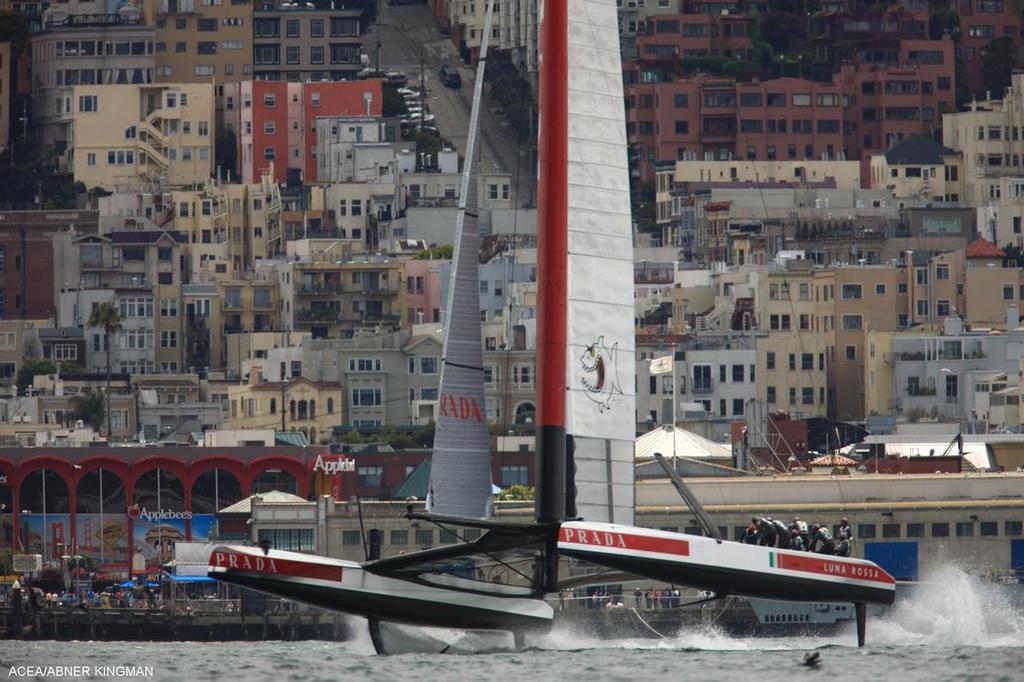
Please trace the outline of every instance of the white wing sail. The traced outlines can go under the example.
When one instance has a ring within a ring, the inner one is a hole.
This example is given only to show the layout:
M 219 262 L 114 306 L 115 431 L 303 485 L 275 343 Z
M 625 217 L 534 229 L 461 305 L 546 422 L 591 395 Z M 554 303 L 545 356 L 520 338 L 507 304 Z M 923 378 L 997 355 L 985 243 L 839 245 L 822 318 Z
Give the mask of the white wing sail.
M 635 430 L 633 255 L 628 165 L 617 13 L 615 0 L 569 0 L 569 65 L 568 368 L 568 431 L 575 439 L 577 514 L 586 520 L 633 524 L 633 446 Z
M 479 288 L 479 243 L 477 179 L 473 163 L 488 41 L 491 31 L 493 5 L 488 3 L 472 106 L 460 193 L 453 254 L 453 264 L 447 299 L 437 417 L 427 506 L 431 512 L 442 515 L 482 518 L 489 516 L 493 507 L 490 447 L 484 391 Z

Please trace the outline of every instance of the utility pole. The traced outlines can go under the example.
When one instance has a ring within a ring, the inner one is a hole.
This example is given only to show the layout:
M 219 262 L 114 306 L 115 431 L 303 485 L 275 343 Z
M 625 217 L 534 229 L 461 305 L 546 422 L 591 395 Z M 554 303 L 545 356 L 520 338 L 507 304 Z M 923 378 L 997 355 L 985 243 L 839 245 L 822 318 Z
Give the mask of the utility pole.
M 381 21 L 381 15 L 382 5 L 381 0 L 377 0 L 376 31 L 377 35 L 376 56 L 376 71 L 380 73 L 381 67 L 382 44 L 381 35 L 382 26 Z
M 419 122 L 417 127 L 422 130 L 426 114 L 425 99 L 425 59 L 423 50 L 421 47 L 420 54 L 420 91 L 419 95 L 420 103 L 420 115 Z

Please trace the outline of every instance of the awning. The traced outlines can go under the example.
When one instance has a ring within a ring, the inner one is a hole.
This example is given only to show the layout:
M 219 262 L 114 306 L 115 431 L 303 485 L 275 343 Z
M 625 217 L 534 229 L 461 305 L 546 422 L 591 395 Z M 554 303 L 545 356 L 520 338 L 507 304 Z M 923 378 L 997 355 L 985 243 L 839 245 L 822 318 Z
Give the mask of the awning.
M 207 576 L 171 576 L 171 580 L 176 583 L 215 583 L 216 580 Z

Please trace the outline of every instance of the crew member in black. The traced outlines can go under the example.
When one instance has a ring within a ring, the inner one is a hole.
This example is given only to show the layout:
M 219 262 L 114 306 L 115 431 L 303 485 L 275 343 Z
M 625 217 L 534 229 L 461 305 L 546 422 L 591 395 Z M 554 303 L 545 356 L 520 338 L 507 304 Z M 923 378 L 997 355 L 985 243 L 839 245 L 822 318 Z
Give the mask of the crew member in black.
M 790 549 L 800 551 L 806 550 L 803 537 L 798 532 L 797 528 L 790 528 Z
M 840 521 L 837 531 L 836 535 L 844 534 L 848 540 L 852 541 L 854 536 L 853 537 L 852 529 L 848 520 L 845 516 Z
M 776 547 L 786 549 L 790 548 L 790 533 L 788 528 L 782 521 L 775 519 L 770 519 L 770 522 L 773 526 L 776 532 Z
M 762 546 L 775 547 L 777 540 L 777 532 L 773 523 L 768 518 L 761 518 L 757 520 L 759 532 L 758 537 L 758 544 Z
M 844 533 L 840 532 L 837 536 L 837 540 L 835 544 L 834 551 L 835 555 L 843 557 L 849 557 L 851 550 L 851 544 L 848 536 Z
M 826 554 L 834 554 L 835 542 L 830 531 L 824 526 L 811 526 L 811 538 L 810 551 Z

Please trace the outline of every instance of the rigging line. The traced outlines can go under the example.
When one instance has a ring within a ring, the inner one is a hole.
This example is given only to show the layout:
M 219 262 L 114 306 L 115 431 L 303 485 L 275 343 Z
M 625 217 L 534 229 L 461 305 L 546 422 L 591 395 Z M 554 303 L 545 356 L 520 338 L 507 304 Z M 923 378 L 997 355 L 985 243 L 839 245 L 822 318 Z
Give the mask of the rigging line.
M 442 362 L 446 365 L 458 368 L 461 368 L 474 371 L 483 372 L 485 368 L 481 367 L 473 366 L 449 361 L 446 359 L 442 358 Z
M 657 636 L 662 639 L 668 639 L 668 637 L 657 630 L 653 627 L 640 615 L 639 611 L 635 608 L 631 608 L 632 613 L 636 616 L 639 621 L 650 631 Z
M 531 585 L 536 587 L 536 579 L 527 575 L 491 553 L 482 550 L 481 553 L 506 568 L 522 577 Z M 429 519 L 431 523 L 448 532 L 463 542 L 468 544 L 472 544 L 466 537 L 447 527 L 441 522 L 433 519 Z
M 801 353 L 801 368 L 802 366 L 802 356 L 807 353 L 799 327 L 799 316 L 796 311 L 792 296 L 792 292 L 787 278 L 786 284 L 789 295 L 787 298 L 793 318 L 791 324 L 796 325 L 796 336 L 800 345 Z M 757 168 L 757 160 L 755 159 L 751 164 L 755 179 L 755 186 L 757 187 L 764 211 L 765 227 L 769 219 L 769 212 L 764 191 L 759 178 L 759 174 Z M 811 369 L 807 370 L 810 374 L 811 386 L 813 392 L 818 393 L 820 388 L 816 379 L 814 371 L 814 358 L 812 353 L 812 358 Z M 748 148 L 750 140 L 749 134 L 743 132 L 741 122 L 740 131 Z M 813 276 L 808 284 L 809 290 L 809 297 L 813 286 Z M 783 241 L 785 241 L 785 227 L 783 223 Z M 824 359 L 828 360 L 827 345 Z M 799 292 L 799 282 L 797 282 L 797 289 Z M 765 437 L 767 438 L 767 423 Z M 814 299 L 809 298 L 809 302 Z

